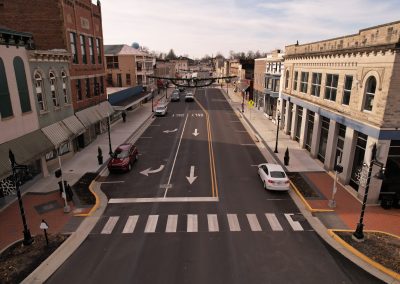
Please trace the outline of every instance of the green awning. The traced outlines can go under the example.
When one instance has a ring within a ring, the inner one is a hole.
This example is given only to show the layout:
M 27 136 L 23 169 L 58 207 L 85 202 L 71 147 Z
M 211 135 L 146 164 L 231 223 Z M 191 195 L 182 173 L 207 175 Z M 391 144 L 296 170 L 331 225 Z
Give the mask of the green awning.
M 28 164 L 33 161 L 39 158 L 54 149 L 54 146 L 41 130 L 37 130 L 30 133 L 7 142 L 0 144 L 0 179 L 4 178 L 11 174 L 11 168 L 9 158 L 9 150 L 11 149 L 15 156 L 16 162 L 19 164 Z
M 60 121 L 45 127 L 41 129 L 42 131 L 52 143 L 53 144 L 55 148 L 59 148 L 61 145 L 66 143 L 73 138 L 74 134 Z
M 95 124 L 104 118 L 100 115 L 100 113 L 96 110 L 96 106 L 92 106 L 92 107 L 87 108 L 77 112 L 75 114 L 77 117 L 82 123 L 86 128 L 90 128 L 91 125 Z

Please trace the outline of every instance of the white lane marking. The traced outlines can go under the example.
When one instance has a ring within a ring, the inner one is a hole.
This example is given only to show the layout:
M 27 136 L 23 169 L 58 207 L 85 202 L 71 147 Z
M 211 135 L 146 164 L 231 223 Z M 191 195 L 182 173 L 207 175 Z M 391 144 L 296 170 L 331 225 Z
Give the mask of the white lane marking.
M 219 227 L 217 215 L 215 214 L 208 214 L 207 216 L 208 222 L 208 226 L 209 232 L 217 232 L 219 231 Z
M 198 230 L 198 222 L 197 215 L 195 214 L 188 214 L 187 217 L 187 232 L 197 232 Z
M 195 166 L 191 166 L 190 170 L 190 174 L 189 177 L 186 176 L 187 179 L 190 184 L 192 184 L 197 178 L 197 176 L 194 176 L 194 174 Z
M 178 145 L 174 159 L 173 163 L 169 177 L 167 184 L 169 185 L 172 177 L 172 175 L 176 161 L 179 150 L 181 143 L 187 121 L 188 117 L 188 113 L 186 116 L 186 118 L 183 127 L 182 131 Z M 167 187 L 164 194 L 164 198 L 166 197 L 169 187 Z
M 294 215 L 295 214 L 284 214 L 291 227 L 292 227 L 294 231 L 302 231 L 304 230 L 300 223 L 301 222 L 295 221 L 290 217 Z
M 142 174 L 146 176 L 147 176 L 152 173 L 157 173 L 163 170 L 164 169 L 164 165 L 159 165 L 161 166 L 157 169 L 153 170 L 151 170 L 151 168 L 146 169 L 140 172 Z
M 270 225 L 272 230 L 275 231 L 283 231 L 283 229 L 278 220 L 275 214 L 271 213 L 265 213 L 265 215 Z
M 109 204 L 114 204 L 135 203 L 150 203 L 155 202 L 153 203 L 164 202 L 218 202 L 220 198 L 216 197 L 157 197 L 155 198 L 113 198 L 108 201 Z
M 176 232 L 177 228 L 178 215 L 168 215 L 167 223 L 166 228 L 166 232 L 170 233 L 175 232 Z
M 157 225 L 159 215 L 149 215 L 144 232 L 147 233 L 154 233 Z
M 228 222 L 230 230 L 231 231 L 239 231 L 241 230 L 240 227 L 237 216 L 237 214 L 227 214 Z
M 256 146 L 253 142 L 252 144 L 248 143 L 250 144 L 239 144 L 242 146 Z
M 178 131 L 178 129 L 176 128 L 172 130 L 165 130 L 162 132 L 167 133 L 172 133 Z
M 139 216 L 140 215 L 135 215 L 133 216 L 129 216 L 125 226 L 122 233 L 133 233 L 134 230 L 138 220 Z
M 152 139 L 154 137 L 140 137 L 137 139 Z
M 119 218 L 118 216 L 110 216 L 108 220 L 104 227 L 103 228 L 101 232 L 101 234 L 111 234 Z
M 258 221 L 256 214 L 246 214 L 248 221 L 252 231 L 262 231 L 261 227 Z
M 197 129 L 195 129 L 194 133 L 192 133 L 195 137 L 199 135 L 199 133 Z
M 98 183 L 105 184 L 110 184 L 119 183 L 123 183 L 126 181 L 110 181 L 106 182 L 100 182 Z

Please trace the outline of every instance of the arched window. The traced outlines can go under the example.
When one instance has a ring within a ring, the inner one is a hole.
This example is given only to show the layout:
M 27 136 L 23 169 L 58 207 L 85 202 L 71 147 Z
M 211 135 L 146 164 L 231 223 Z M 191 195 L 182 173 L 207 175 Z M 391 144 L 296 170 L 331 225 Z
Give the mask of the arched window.
M 43 81 L 42 77 L 40 73 L 36 72 L 34 76 L 35 82 L 36 94 L 39 107 L 39 111 L 41 111 L 42 112 L 47 110 L 46 100 L 45 95 L 43 91 Z
M 289 88 L 288 87 L 289 81 L 289 70 L 286 71 L 285 84 L 285 89 Z
M 56 78 L 54 73 L 52 72 L 49 73 L 50 87 L 51 95 L 54 107 L 59 107 L 58 96 L 57 98 L 56 83 Z
M 13 116 L 13 112 L 12 107 L 9 90 L 6 73 L 3 61 L 0 57 L 0 114 L 1 118 L 6 118 L 12 116 Z
M 67 89 L 67 77 L 65 72 L 63 71 L 61 72 L 62 84 L 62 88 L 64 100 L 64 104 L 68 104 L 69 103 L 69 99 Z
M 374 76 L 372 76 L 368 78 L 366 85 L 366 89 L 364 106 L 364 110 L 371 111 L 372 111 L 373 104 L 375 95 L 376 87 L 376 80 Z
M 29 93 L 26 76 L 24 63 L 22 59 L 18 56 L 14 58 L 13 62 L 15 74 L 17 85 L 19 96 L 22 114 L 23 113 L 31 111 L 31 106 L 30 102 Z

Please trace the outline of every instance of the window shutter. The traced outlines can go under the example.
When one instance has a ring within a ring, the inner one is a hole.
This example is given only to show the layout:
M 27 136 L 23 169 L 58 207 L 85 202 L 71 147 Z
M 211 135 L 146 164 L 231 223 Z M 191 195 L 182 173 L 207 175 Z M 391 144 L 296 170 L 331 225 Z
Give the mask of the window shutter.
M 21 109 L 23 113 L 31 111 L 31 107 L 29 95 L 28 85 L 27 85 L 25 69 L 23 61 L 20 57 L 15 57 L 14 60 L 13 64 L 14 64 L 15 75 L 17 83 L 18 90 L 20 101 Z

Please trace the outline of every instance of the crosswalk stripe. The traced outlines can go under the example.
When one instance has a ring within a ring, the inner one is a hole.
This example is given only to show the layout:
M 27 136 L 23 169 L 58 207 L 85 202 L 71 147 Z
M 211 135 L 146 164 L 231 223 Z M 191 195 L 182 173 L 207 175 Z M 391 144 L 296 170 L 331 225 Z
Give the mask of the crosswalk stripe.
M 137 215 L 133 215 L 135 216 L 129 216 L 125 226 L 122 233 L 133 233 L 134 230 L 137 223 L 139 216 Z
M 304 230 L 300 223 L 301 222 L 295 221 L 290 217 L 295 214 L 284 214 L 288 222 L 294 231 L 302 231 Z
M 219 230 L 219 228 L 217 216 L 216 214 L 209 214 L 207 215 L 208 223 L 208 228 L 210 232 L 218 232 Z
M 256 214 L 246 214 L 250 227 L 252 231 L 262 231 L 261 227 L 258 221 Z
M 270 225 L 272 230 L 275 231 L 283 231 L 283 229 L 278 220 L 275 214 L 271 213 L 266 213 L 265 215 Z
M 198 230 L 198 224 L 197 215 L 195 214 L 188 214 L 187 217 L 187 232 L 197 232 Z
M 166 228 L 166 232 L 172 233 L 170 232 L 176 232 L 177 227 L 178 215 L 168 215 L 167 223 Z
M 144 233 L 154 233 L 156 228 L 157 223 L 159 215 L 149 215 L 146 225 Z
M 231 231 L 239 231 L 241 230 L 240 227 L 237 216 L 237 214 L 227 214 L 228 222 L 230 230 Z
M 110 216 L 108 220 L 104 227 L 103 228 L 101 232 L 101 234 L 111 234 L 119 218 L 118 216 Z

